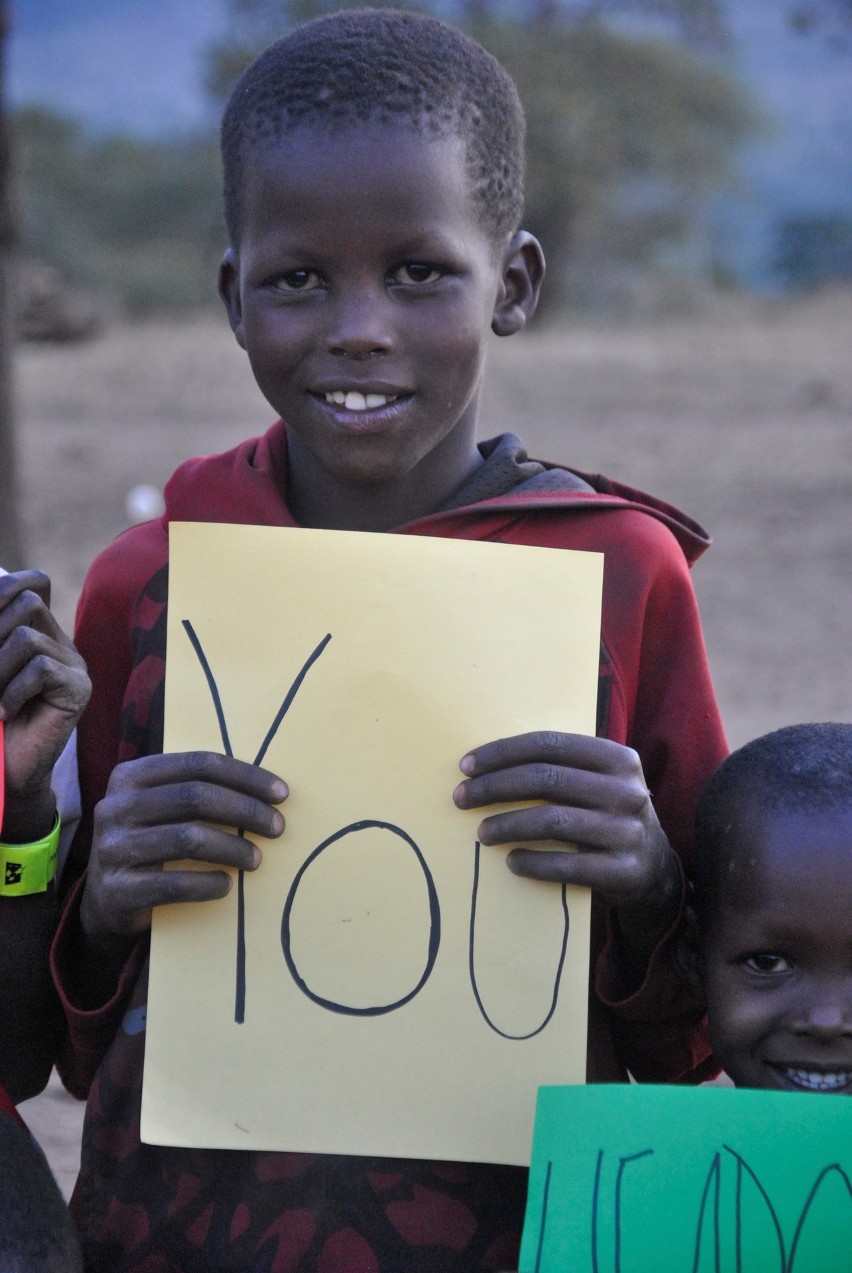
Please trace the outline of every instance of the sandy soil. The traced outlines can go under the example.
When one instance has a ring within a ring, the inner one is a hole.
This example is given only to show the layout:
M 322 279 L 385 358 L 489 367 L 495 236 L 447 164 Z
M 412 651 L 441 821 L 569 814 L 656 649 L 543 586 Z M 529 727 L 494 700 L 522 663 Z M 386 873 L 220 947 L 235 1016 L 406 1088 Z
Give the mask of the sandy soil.
M 700 319 L 663 321 L 632 327 L 576 325 L 495 343 L 481 418 L 483 437 L 511 428 L 523 436 L 531 453 L 608 473 L 678 504 L 712 531 L 715 546 L 694 573 L 719 698 L 732 746 L 787 722 L 852 716 L 852 291 L 781 306 L 731 303 Z M 68 625 L 84 572 L 94 553 L 127 524 L 125 493 L 139 482 L 161 485 L 179 461 L 192 454 L 220 450 L 261 429 L 272 419 L 223 320 L 208 319 L 116 329 L 98 343 L 76 348 L 23 347 L 16 363 L 22 470 L 32 560 L 54 578 L 56 609 Z M 80 1109 L 53 1086 L 24 1111 L 45 1144 L 65 1189 L 73 1176 Z

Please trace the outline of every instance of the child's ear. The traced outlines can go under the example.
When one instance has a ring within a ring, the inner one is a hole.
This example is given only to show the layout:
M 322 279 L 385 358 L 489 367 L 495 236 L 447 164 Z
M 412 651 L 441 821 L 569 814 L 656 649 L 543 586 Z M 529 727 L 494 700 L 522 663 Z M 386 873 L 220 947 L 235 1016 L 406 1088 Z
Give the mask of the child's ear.
M 543 251 L 537 239 L 526 231 L 520 230 L 513 235 L 503 254 L 500 287 L 491 323 L 492 329 L 498 336 L 512 335 L 522 329 L 535 312 L 544 275 L 545 265 Z
M 704 983 L 701 968 L 698 918 L 693 908 L 687 904 L 684 909 L 681 925 L 673 947 L 673 961 L 676 969 L 693 998 L 700 1001 L 704 998 Z
M 225 306 L 231 328 L 239 345 L 245 349 L 243 329 L 241 300 L 239 286 L 239 268 L 237 255 L 233 248 L 228 248 L 223 257 L 218 270 L 218 292 Z

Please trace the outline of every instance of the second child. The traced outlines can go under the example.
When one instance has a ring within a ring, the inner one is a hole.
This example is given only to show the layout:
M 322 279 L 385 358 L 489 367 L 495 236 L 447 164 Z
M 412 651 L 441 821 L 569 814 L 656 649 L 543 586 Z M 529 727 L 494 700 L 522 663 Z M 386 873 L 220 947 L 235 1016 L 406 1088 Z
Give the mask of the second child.
M 711 1041 L 716 1059 L 737 1086 L 841 1095 L 852 1095 L 852 724 L 827 723 L 788 726 L 753 741 L 730 755 L 710 781 L 699 805 L 696 840 L 698 855 L 695 897 L 697 917 L 697 970 L 706 993 Z

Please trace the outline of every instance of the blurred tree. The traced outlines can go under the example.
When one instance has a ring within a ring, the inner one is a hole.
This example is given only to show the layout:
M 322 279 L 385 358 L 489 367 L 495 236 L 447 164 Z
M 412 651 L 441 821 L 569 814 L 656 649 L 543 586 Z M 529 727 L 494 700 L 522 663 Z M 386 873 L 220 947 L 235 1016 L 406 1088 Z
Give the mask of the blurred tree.
M 531 23 L 550 26 L 598 22 L 615 17 L 655 19 L 697 44 L 720 47 L 725 43 L 725 27 L 718 0 L 458 0 L 456 4 L 440 3 L 405 4 L 405 0 L 372 0 L 372 8 L 409 8 L 435 12 L 471 31 L 483 22 L 502 21 L 522 30 Z M 211 47 L 207 80 L 214 97 L 224 99 L 235 79 L 265 44 L 299 23 L 335 10 L 362 7 L 363 0 L 226 0 L 230 26 L 226 38 Z
M 527 112 L 529 165 L 526 224 L 542 241 L 551 264 L 551 300 L 588 295 L 602 270 L 613 279 L 623 266 L 649 265 L 660 247 L 703 237 L 704 215 L 709 198 L 730 179 L 737 146 L 757 124 L 757 115 L 741 85 L 717 65 L 684 46 L 662 39 L 620 34 L 595 21 L 569 26 L 549 23 L 547 31 L 530 24 L 518 30 L 505 23 L 485 19 L 473 31 L 509 69 L 517 83 Z
M 513 75 L 526 109 L 528 168 L 526 226 L 542 239 L 551 269 L 545 299 L 551 308 L 572 297 L 588 296 L 602 270 L 614 277 L 620 265 L 649 264 L 659 246 L 701 240 L 707 202 L 730 176 L 736 148 L 758 124 L 758 115 L 743 85 L 726 72 L 720 58 L 708 58 L 689 44 L 718 48 L 725 39 L 716 0 L 535 0 L 510 4 L 500 0 L 463 0 L 452 8 L 452 18 L 488 47 Z M 238 75 L 264 45 L 301 21 L 341 7 L 359 7 L 353 0 L 279 0 L 229 0 L 229 35 L 210 52 L 208 85 L 222 99 Z M 655 19 L 686 38 L 680 42 L 615 26 L 607 20 L 616 17 Z M 709 251 L 692 255 L 708 278 L 712 273 Z M 451 6 L 435 3 L 428 7 L 439 14 Z
M 5 0 L 0 0 L 0 562 L 7 570 L 23 566 L 23 539 L 18 498 L 16 452 L 11 386 L 11 303 L 13 255 L 15 240 L 15 228 L 13 210 L 11 144 L 5 105 L 5 51 L 8 28 L 8 7 Z
M 218 153 L 213 136 L 158 142 L 123 136 L 92 140 L 77 122 L 39 108 L 28 108 L 14 115 L 23 190 L 22 207 L 23 237 L 28 251 L 57 268 L 71 281 L 114 295 L 134 314 L 162 308 L 187 309 L 215 301 L 215 267 L 224 244 L 220 204 Z

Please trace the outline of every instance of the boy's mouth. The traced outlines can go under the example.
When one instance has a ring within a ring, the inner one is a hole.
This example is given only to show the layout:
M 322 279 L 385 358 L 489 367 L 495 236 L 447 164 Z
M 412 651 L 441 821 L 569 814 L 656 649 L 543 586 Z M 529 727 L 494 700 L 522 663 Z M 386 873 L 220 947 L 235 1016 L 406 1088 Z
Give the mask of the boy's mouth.
M 779 1065 L 771 1066 L 789 1085 L 800 1090 L 829 1093 L 848 1090 L 852 1081 L 852 1070 L 817 1070 L 806 1067 Z
M 341 406 L 350 411 L 358 411 L 377 410 L 397 401 L 399 394 L 365 393 L 351 390 L 349 391 L 337 390 L 323 394 L 325 401 L 330 405 Z

